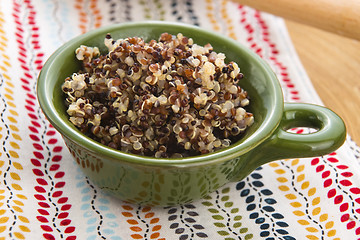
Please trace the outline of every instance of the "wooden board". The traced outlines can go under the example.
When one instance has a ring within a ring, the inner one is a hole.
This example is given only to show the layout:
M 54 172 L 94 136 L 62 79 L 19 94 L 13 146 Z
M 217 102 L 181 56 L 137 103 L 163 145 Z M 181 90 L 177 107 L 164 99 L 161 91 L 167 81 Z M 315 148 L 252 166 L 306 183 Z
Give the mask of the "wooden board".
M 286 21 L 289 33 L 298 54 L 317 92 L 325 105 L 341 116 L 345 122 L 350 135 L 360 146 L 360 41 L 343 37 L 311 27 L 290 21 Z

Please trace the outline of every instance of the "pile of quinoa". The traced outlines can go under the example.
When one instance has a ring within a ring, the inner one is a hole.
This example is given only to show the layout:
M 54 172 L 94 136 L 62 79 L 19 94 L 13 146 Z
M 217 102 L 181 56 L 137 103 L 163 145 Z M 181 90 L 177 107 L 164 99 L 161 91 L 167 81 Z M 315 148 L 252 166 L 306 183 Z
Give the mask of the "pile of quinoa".
M 108 50 L 107 55 L 102 55 L 97 47 L 90 47 L 82 45 L 76 50 L 76 58 L 82 62 L 82 70 L 65 79 L 61 89 L 66 96 L 67 111 L 70 121 L 85 134 L 91 138 L 103 144 L 118 150 L 159 158 L 176 157 L 183 157 L 208 153 L 228 146 L 239 139 L 241 135 L 254 121 L 253 114 L 246 111 L 244 107 L 249 104 L 249 99 L 246 91 L 241 88 L 238 83 L 243 76 L 238 65 L 234 62 L 225 63 L 225 55 L 221 53 L 216 53 L 210 43 L 203 46 L 195 44 L 192 39 L 184 36 L 180 33 L 175 36 L 167 33 L 162 33 L 158 41 L 152 40 L 147 43 L 141 38 L 136 37 L 114 40 L 110 34 L 106 35 L 104 42 Z

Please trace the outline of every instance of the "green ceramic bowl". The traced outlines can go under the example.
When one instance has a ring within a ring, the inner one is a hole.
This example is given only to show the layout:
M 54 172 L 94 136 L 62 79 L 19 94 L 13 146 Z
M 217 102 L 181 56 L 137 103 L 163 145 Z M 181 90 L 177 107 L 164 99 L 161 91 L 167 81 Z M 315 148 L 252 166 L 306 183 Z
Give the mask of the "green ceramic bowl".
M 163 22 L 135 22 L 103 27 L 77 37 L 60 47 L 46 62 L 39 76 L 37 86 L 39 103 L 47 118 L 63 137 L 67 147 L 87 176 L 102 189 L 127 202 L 151 205 L 172 205 L 186 203 L 203 197 L 230 181 L 239 181 L 261 165 L 274 160 L 288 158 L 313 157 L 330 153 L 342 145 L 345 139 L 346 131 L 343 121 L 329 109 L 315 105 L 294 103 L 284 103 L 281 87 L 275 75 L 269 66 L 259 57 L 251 51 L 237 42 L 216 33 L 193 26 L 175 23 Z M 241 85 L 251 96 L 250 112 L 254 113 L 255 121 L 240 141 L 223 150 L 208 154 L 180 159 L 159 159 L 130 154 L 115 150 L 100 144 L 84 135 L 69 122 L 61 89 L 64 79 L 80 69 L 80 63 L 76 60 L 74 52 L 81 44 L 89 46 L 98 46 L 102 52 L 106 50 L 103 41 L 106 33 L 111 33 L 114 39 L 135 36 L 141 37 L 147 40 L 156 39 L 165 31 L 173 34 L 182 33 L 186 36 L 193 38 L 196 43 L 203 45 L 210 42 L 216 51 L 225 53 L 228 59 L 237 62 L 245 76 L 241 81 Z M 306 134 L 294 134 L 286 131 L 293 127 L 311 127 L 317 129 L 316 133 Z

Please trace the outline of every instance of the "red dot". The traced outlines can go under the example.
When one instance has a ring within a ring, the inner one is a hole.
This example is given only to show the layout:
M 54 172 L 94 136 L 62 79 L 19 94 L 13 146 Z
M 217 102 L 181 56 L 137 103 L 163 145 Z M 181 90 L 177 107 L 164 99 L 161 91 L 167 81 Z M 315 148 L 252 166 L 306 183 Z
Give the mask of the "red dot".
M 68 227 L 65 229 L 65 233 L 70 233 L 74 232 L 75 228 L 76 227 L 70 226 L 72 227 Z
M 63 211 L 69 210 L 72 206 L 71 204 L 66 204 L 62 206 L 61 209 Z
M 53 235 L 45 233 L 44 235 L 43 233 L 44 238 L 47 240 L 55 240 L 55 237 Z
M 36 185 L 35 190 L 40 193 L 45 193 L 46 191 L 43 187 L 37 186 Z
M 50 205 L 48 203 L 44 202 L 38 202 L 38 205 L 43 208 L 50 208 Z
M 355 221 L 352 221 L 347 224 L 347 229 L 351 229 L 355 227 L 356 224 Z
M 33 153 L 36 158 L 40 159 L 44 159 L 44 158 L 43 154 L 37 151 L 34 151 Z
M 350 219 L 350 215 L 348 214 L 343 214 L 345 215 L 342 215 L 340 220 L 342 221 L 340 222 L 345 222 L 349 220 Z
M 41 178 L 37 178 L 36 181 L 39 183 L 37 184 L 44 185 L 48 185 L 47 181 Z
M 33 169 L 33 173 L 37 176 L 44 176 L 44 174 L 41 170 L 37 169 Z
M 334 198 L 334 203 L 337 204 L 341 203 L 343 200 L 343 196 L 341 195 L 339 195 Z
M 41 223 L 45 223 L 49 222 L 48 219 L 42 216 L 37 216 L 36 219 L 37 217 L 38 221 L 43 222 Z
M 55 197 L 59 197 L 64 193 L 61 191 L 55 191 L 52 195 L 52 197 L 57 198 Z
M 334 197 L 336 193 L 336 189 L 333 189 L 329 190 L 328 194 L 328 198 L 330 198 Z
M 347 169 L 349 167 L 345 165 L 338 165 L 337 168 L 342 169 Z
M 320 165 L 316 167 L 316 172 L 320 172 L 324 170 L 325 166 L 324 165 Z
M 347 203 L 343 203 L 340 207 L 340 211 L 343 212 L 348 210 L 349 206 L 349 204 Z
M 58 217 L 60 219 L 67 218 L 69 214 L 68 212 L 63 212 L 59 214 Z
M 332 183 L 332 179 L 328 179 L 324 181 L 324 187 L 329 187 Z
M 70 224 L 71 222 L 71 220 L 69 219 L 64 219 L 66 220 L 62 220 L 60 223 L 61 226 L 66 226 Z
M 328 157 L 330 158 L 327 158 L 327 160 L 333 163 L 335 163 L 339 161 L 338 159 L 332 157 Z
M 38 209 L 37 211 L 42 215 L 49 215 L 49 212 L 43 209 Z
M 311 161 L 311 165 L 315 165 L 319 163 L 319 158 L 315 158 Z
M 341 184 L 345 186 L 350 186 L 353 184 L 348 180 L 341 180 L 340 183 Z
M 54 230 L 49 226 L 47 225 L 41 225 L 41 227 L 44 231 L 51 232 Z
M 352 177 L 353 175 L 353 173 L 349 172 L 345 172 L 341 173 L 342 176 L 347 177 Z
M 38 200 L 46 200 L 46 198 L 44 196 L 39 194 L 35 194 L 34 197 Z
M 326 178 L 330 175 L 330 171 L 328 170 L 322 173 L 322 178 Z

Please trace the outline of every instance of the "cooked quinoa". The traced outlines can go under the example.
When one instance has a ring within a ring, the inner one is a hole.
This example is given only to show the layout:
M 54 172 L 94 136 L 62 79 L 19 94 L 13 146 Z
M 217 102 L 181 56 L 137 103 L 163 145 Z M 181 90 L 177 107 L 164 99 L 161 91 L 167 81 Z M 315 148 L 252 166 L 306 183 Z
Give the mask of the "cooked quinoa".
M 105 145 L 119 150 L 158 158 L 177 157 L 183 157 L 207 153 L 227 147 L 233 142 L 238 140 L 242 134 L 254 121 L 253 114 L 246 111 L 244 107 L 249 104 L 249 99 L 246 91 L 241 88 L 238 83 L 243 76 L 238 65 L 234 62 L 225 63 L 225 55 L 221 53 L 216 53 L 210 44 L 203 46 L 195 44 L 192 39 L 184 36 L 180 33 L 175 36 L 167 33 L 162 33 L 158 41 L 152 40 L 147 43 L 141 38 L 137 37 L 114 40 L 110 34 L 106 35 L 104 42 L 109 52 L 105 55 L 101 55 L 97 47 L 80 46 L 75 52 L 78 60 L 82 61 L 83 69 L 64 80 L 62 90 L 66 96 L 67 111 L 70 121 L 85 134 L 91 138 Z

